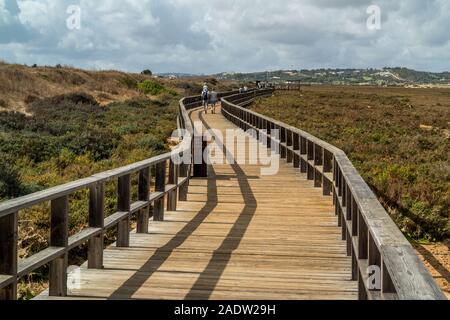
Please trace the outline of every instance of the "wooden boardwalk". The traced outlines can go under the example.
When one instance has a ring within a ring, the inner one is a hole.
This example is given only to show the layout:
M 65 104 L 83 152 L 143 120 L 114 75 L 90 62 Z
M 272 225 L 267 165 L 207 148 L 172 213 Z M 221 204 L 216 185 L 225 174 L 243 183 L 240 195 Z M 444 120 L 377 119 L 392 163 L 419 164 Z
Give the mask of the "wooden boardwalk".
M 321 190 L 283 159 L 281 163 L 279 173 L 273 176 L 260 176 L 261 165 L 213 165 L 209 167 L 209 177 L 204 179 L 191 179 L 187 201 L 178 203 L 177 211 L 165 213 L 165 222 L 150 221 L 148 234 L 131 233 L 130 248 L 117 248 L 114 244 L 104 251 L 104 270 L 71 267 L 68 278 L 68 299 L 303 299 L 358 299 L 357 281 L 351 281 L 351 258 L 346 255 L 346 243 L 341 240 L 342 234 L 335 215 L 331 197 L 323 196 Z M 222 130 L 235 127 L 219 113 L 213 115 L 194 111 L 192 115 L 193 121 L 202 121 L 205 126 Z M 37 299 L 58 299 L 44 293 Z

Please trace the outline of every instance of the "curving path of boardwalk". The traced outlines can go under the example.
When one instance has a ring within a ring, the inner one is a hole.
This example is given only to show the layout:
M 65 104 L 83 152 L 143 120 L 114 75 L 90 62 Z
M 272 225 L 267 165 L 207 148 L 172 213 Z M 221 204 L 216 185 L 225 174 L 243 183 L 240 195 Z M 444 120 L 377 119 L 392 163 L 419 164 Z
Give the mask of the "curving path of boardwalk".
M 177 212 L 165 212 L 165 222 L 149 222 L 149 234 L 131 234 L 130 248 L 117 248 L 114 244 L 104 251 L 104 270 L 90 270 L 85 266 L 70 269 L 68 285 L 69 298 L 104 299 L 342 299 L 357 299 L 357 282 L 351 280 L 351 257 L 347 257 L 345 241 L 341 241 L 341 230 L 338 226 L 331 197 L 327 197 L 300 173 L 282 159 L 279 173 L 274 176 L 260 176 L 261 165 L 213 165 L 209 167 L 209 177 L 204 179 L 191 179 L 187 202 L 179 202 Z M 235 127 L 220 114 L 204 114 L 197 110 L 192 112 L 192 119 L 203 123 L 204 127 L 222 130 Z M 49 299 L 45 292 L 39 299 Z

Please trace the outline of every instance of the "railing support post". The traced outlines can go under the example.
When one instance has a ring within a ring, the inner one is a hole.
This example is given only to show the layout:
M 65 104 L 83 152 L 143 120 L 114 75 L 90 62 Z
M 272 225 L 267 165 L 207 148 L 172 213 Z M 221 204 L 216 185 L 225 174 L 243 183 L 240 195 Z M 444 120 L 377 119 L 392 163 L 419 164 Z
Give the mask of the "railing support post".
M 179 169 L 178 165 L 175 164 L 172 159 L 170 159 L 169 164 L 169 171 L 168 184 L 171 185 L 177 185 L 178 181 L 178 173 Z M 176 211 L 177 207 L 178 188 L 176 188 L 167 194 L 167 210 L 170 211 Z
M 316 144 L 315 143 L 313 147 L 314 161 L 314 186 L 318 188 L 322 187 L 323 179 L 323 173 L 322 173 L 318 170 L 317 166 L 323 166 L 323 148 Z
M 0 218 L 0 274 L 16 277 L 17 271 L 17 249 L 18 227 L 17 221 L 18 217 L 18 213 L 13 213 Z M 12 283 L 0 290 L 0 300 L 17 300 L 17 279 L 15 278 Z
M 51 201 L 51 227 L 50 246 L 67 248 L 68 244 L 68 225 L 69 205 L 68 196 L 64 196 L 55 200 Z M 67 277 L 68 255 L 67 250 L 63 255 L 51 261 L 49 275 L 49 296 L 58 296 L 63 297 L 67 296 Z
M 287 159 L 287 163 L 293 163 L 293 155 L 294 155 L 292 151 L 289 147 L 293 147 L 293 132 L 289 130 L 287 130 L 285 131 L 286 137 L 286 143 L 287 147 L 286 149 Z
M 300 152 L 300 138 L 299 134 L 295 133 L 293 133 L 293 147 L 294 151 L 293 158 L 293 164 L 294 168 L 298 169 L 300 166 L 300 158 L 299 154 Z
M 180 177 L 183 178 L 188 178 L 179 188 L 179 196 L 178 200 L 181 201 L 187 201 L 189 184 L 189 165 L 184 163 L 183 162 L 180 166 L 179 173 Z
M 164 161 L 157 164 L 156 163 L 155 184 L 155 188 L 156 192 L 165 192 L 166 178 L 166 161 Z M 164 197 L 160 197 L 162 198 L 155 200 L 154 205 L 154 221 L 164 221 Z
M 313 181 L 314 179 L 315 174 L 314 173 L 315 169 L 313 165 L 309 162 L 312 161 L 314 161 L 314 143 L 311 141 L 307 140 L 307 161 L 308 159 L 307 166 L 307 179 Z
M 281 159 L 286 159 L 287 157 L 286 137 L 286 129 L 283 127 L 279 127 L 280 133 L 280 155 Z
M 128 212 L 128 216 L 122 220 L 118 222 L 117 237 L 117 247 L 129 247 L 130 239 L 130 215 L 131 193 L 131 178 L 130 174 L 128 174 L 118 178 L 118 212 Z
M 300 139 L 300 152 L 301 156 L 300 160 L 300 169 L 301 173 L 307 173 L 307 169 L 308 165 L 307 161 L 302 157 L 303 156 L 307 157 L 307 147 L 308 143 L 306 138 L 302 137 Z
M 96 228 L 104 228 L 104 197 L 105 199 L 104 182 L 99 182 L 90 188 L 89 209 L 89 227 Z M 90 239 L 88 243 L 88 269 L 103 269 L 103 256 L 104 234 L 102 231 L 100 234 L 95 237 Z
M 207 162 L 205 158 L 205 151 L 207 147 L 207 143 L 206 139 L 202 136 L 198 136 L 194 138 L 194 153 L 198 153 L 194 156 L 194 177 L 198 178 L 202 178 L 207 177 Z
M 150 191 L 150 179 L 151 181 L 150 168 L 148 167 L 139 171 L 139 175 L 138 190 L 138 200 L 141 201 L 145 201 L 145 202 L 149 201 Z M 139 210 L 137 214 L 137 224 L 136 233 L 148 233 L 149 215 L 149 208 L 150 204 L 144 208 Z

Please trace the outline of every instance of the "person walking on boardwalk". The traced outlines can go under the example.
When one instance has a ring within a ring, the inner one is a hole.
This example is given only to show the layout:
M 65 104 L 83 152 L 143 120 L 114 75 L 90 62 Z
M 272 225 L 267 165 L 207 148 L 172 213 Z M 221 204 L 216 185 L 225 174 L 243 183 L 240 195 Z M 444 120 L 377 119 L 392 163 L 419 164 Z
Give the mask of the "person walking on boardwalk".
M 204 107 L 205 114 L 207 114 L 208 106 L 209 93 L 208 88 L 206 84 L 206 82 L 203 87 L 203 90 L 201 94 L 203 107 Z
M 215 114 L 216 108 L 216 106 L 218 102 L 218 96 L 217 92 L 213 89 L 209 94 L 209 102 L 211 105 L 212 113 Z

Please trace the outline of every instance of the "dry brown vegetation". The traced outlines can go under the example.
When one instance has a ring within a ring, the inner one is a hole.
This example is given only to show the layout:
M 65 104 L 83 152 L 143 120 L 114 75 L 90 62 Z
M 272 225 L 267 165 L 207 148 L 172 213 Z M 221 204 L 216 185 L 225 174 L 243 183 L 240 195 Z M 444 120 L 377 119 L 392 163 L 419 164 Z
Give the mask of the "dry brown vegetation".
M 128 74 L 116 71 L 87 71 L 71 68 L 64 68 L 42 67 L 33 68 L 19 65 L 0 64 L 0 94 L 1 100 L 0 107 L 7 110 L 26 111 L 26 104 L 34 101 L 39 98 L 45 98 L 72 92 L 84 92 L 91 95 L 102 104 L 104 104 L 115 101 L 123 101 L 139 95 L 134 89 L 128 87 L 124 84 L 124 80 L 129 79 L 140 81 L 147 79 L 149 77 L 138 74 Z
M 153 80 L 152 76 L 116 71 L 90 71 L 67 67 L 60 68 L 54 67 L 29 67 L 21 65 L 13 65 L 0 62 L 0 110 L 15 111 L 30 114 L 27 105 L 41 98 L 47 98 L 57 95 L 75 92 L 84 92 L 94 97 L 102 106 L 112 102 L 119 102 L 134 98 L 142 94 L 136 90 L 137 83 L 147 80 Z M 172 89 L 181 94 L 193 95 L 201 93 L 203 81 L 207 81 L 212 85 L 213 79 L 199 78 L 186 80 L 180 79 L 171 80 L 165 79 L 157 79 L 157 82 Z M 216 83 L 217 90 L 226 89 L 233 83 Z

